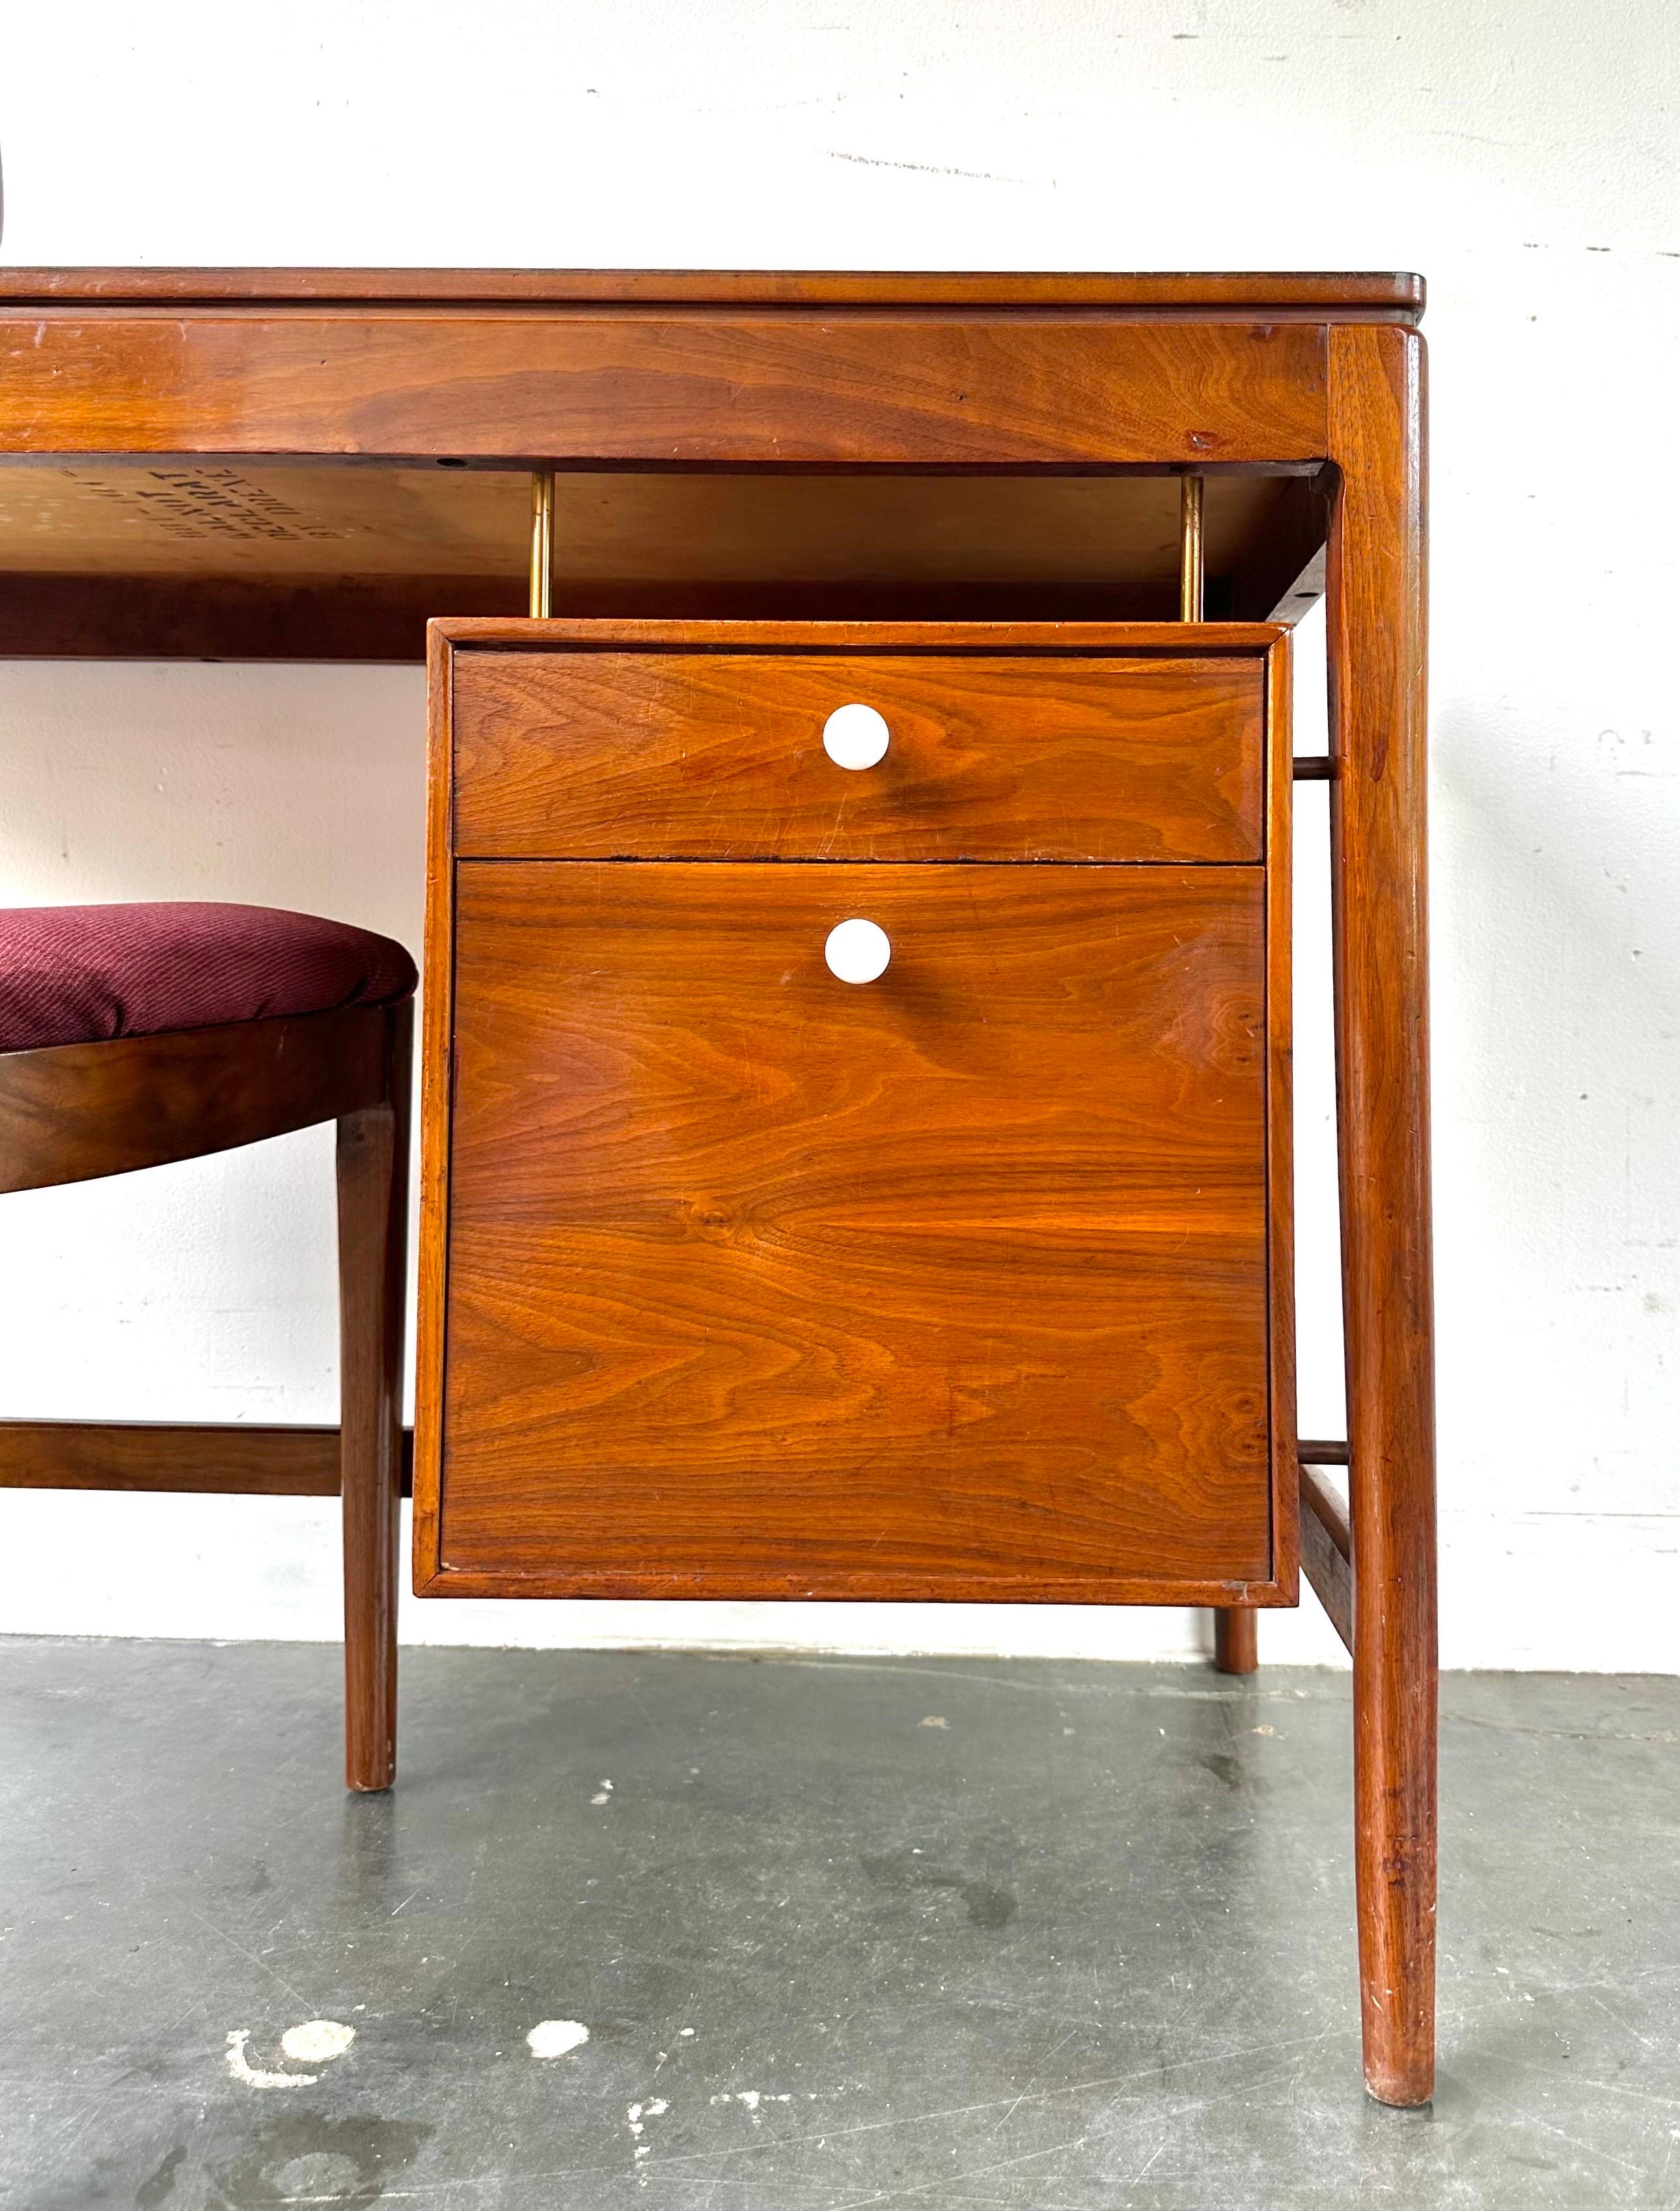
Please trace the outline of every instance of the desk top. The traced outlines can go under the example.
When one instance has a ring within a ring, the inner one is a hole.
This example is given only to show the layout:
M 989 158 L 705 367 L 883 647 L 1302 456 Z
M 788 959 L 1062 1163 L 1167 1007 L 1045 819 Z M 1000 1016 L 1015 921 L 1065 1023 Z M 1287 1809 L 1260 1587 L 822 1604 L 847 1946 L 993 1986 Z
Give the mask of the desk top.
M 1083 308 L 1161 314 L 1235 314 L 1247 318 L 1417 321 L 1425 304 L 1423 279 L 1409 273 L 1110 273 L 441 270 L 431 269 L 233 269 L 61 267 L 0 270 L 0 303 L 130 306 L 359 305 L 711 306 L 809 307 Z
M 555 613 L 776 618 L 1167 619 L 1176 606 L 1178 476 L 1204 476 L 1209 616 L 1293 620 L 1317 592 L 1312 564 L 1324 542 L 1330 344 L 1369 325 L 1413 325 L 1423 311 L 1423 280 L 1405 274 L 1116 274 L 99 269 L 0 270 L 0 655 L 418 660 L 428 615 L 517 615 L 525 604 L 530 469 L 556 469 Z

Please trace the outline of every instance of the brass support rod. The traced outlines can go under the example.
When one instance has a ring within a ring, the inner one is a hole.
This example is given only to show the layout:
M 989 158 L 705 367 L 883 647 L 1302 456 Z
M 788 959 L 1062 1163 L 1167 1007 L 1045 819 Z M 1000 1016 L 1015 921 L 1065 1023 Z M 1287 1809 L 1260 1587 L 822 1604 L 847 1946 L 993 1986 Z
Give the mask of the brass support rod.
M 532 619 L 546 619 L 551 612 L 553 530 L 554 470 L 541 469 L 532 472 L 532 524 L 529 581 L 529 613 Z
M 1181 479 L 1180 557 L 1180 620 L 1198 623 L 1203 619 L 1204 602 L 1203 510 L 1203 481 L 1199 476 L 1187 475 Z

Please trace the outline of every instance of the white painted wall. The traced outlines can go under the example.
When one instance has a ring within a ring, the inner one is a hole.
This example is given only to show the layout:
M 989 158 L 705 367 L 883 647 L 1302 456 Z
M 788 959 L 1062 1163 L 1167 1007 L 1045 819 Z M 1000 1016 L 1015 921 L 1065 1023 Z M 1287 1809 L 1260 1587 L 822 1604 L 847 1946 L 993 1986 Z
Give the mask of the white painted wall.
M 1680 355 L 1676 21 L 1667 0 L 977 0 L 961 7 L 866 0 L 355 4 L 299 0 L 278 14 L 168 0 L 144 11 L 94 0 L 11 22 L 0 100 L 9 261 L 1111 268 L 1419 268 L 1429 276 L 1434 374 L 1436 1077 L 1444 1656 L 1449 1664 L 1669 1669 L 1677 1657 L 1676 1317 L 1680 1309 L 1680 747 L 1674 705 L 1673 373 Z M 0 896 L 10 901 L 221 894 L 312 906 L 419 941 L 421 683 L 416 672 L 10 665 L 0 669 Z M 329 1139 L 315 1131 L 230 1159 L 3 1202 L 0 1410 L 90 1416 L 329 1419 L 335 1391 Z M 0 1494 L 0 1612 L 15 1629 L 229 1636 L 333 1634 L 337 1559 L 331 1507 L 266 1501 L 39 1497 Z M 414 1639 L 582 1642 L 643 1639 L 1167 1655 L 1197 1631 L 1187 1614 L 936 1609 L 408 1605 Z M 1339 1418 L 1328 1249 L 1322 930 L 1321 793 L 1302 800 L 1302 1060 L 1303 1427 Z M 1272 1657 L 1335 1656 L 1310 1601 L 1265 1627 Z M 1311 709 L 1317 624 L 1303 637 L 1303 714 Z

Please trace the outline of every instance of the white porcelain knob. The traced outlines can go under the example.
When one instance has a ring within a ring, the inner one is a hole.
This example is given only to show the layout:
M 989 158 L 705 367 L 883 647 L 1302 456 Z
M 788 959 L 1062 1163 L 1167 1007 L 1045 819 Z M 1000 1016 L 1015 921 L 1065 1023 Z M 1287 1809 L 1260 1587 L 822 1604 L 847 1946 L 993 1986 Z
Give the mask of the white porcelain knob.
M 831 761 L 846 770 L 865 770 L 877 764 L 885 755 L 891 734 L 885 719 L 875 708 L 856 702 L 841 706 L 829 715 L 823 729 L 823 748 Z
M 887 968 L 891 956 L 891 943 L 884 930 L 867 918 L 855 918 L 842 921 L 830 933 L 825 944 L 825 957 L 831 972 L 839 979 L 854 984 L 875 981 Z

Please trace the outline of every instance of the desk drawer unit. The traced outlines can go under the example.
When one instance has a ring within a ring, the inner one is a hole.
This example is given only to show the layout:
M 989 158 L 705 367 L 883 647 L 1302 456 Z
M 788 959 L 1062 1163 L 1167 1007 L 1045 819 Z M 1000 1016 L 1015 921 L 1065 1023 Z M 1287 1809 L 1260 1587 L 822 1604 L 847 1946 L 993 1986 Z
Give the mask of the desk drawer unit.
M 1276 629 L 452 623 L 434 633 L 432 860 L 416 1572 L 427 1593 L 1290 1602 L 1296 1594 L 1288 1173 L 1287 642 Z M 849 966 L 845 924 L 863 921 L 873 959 Z

